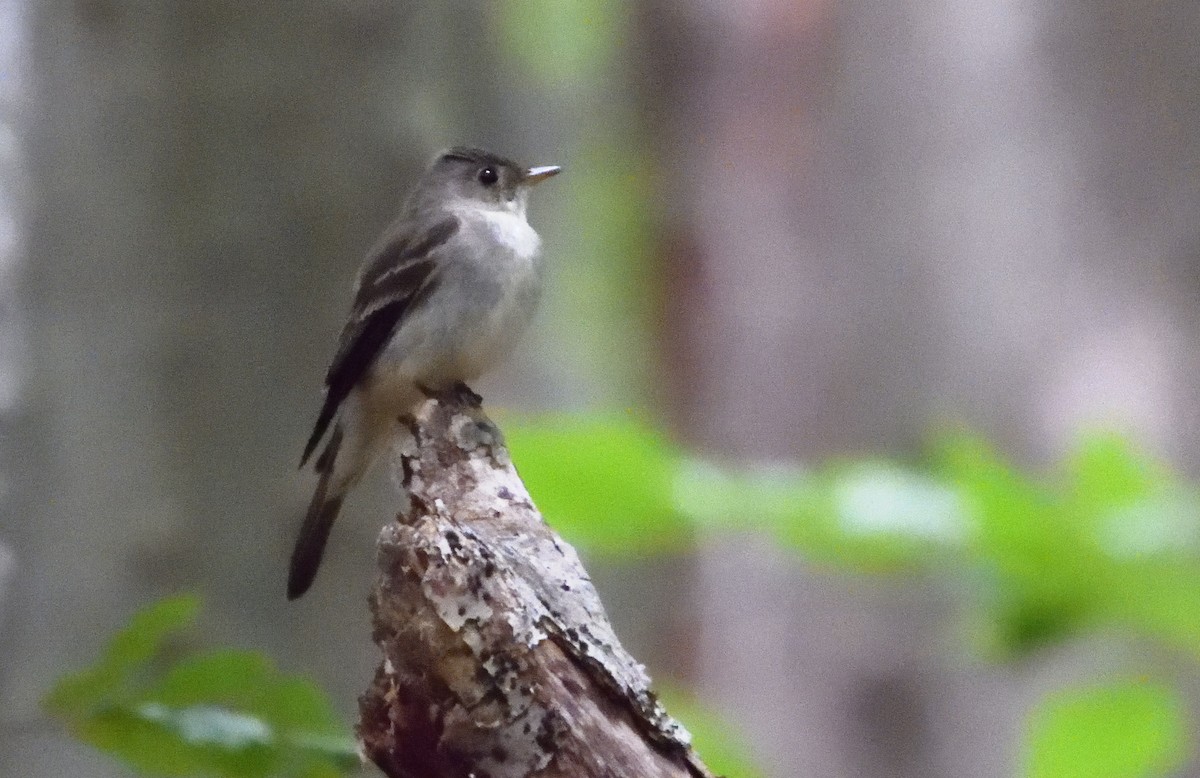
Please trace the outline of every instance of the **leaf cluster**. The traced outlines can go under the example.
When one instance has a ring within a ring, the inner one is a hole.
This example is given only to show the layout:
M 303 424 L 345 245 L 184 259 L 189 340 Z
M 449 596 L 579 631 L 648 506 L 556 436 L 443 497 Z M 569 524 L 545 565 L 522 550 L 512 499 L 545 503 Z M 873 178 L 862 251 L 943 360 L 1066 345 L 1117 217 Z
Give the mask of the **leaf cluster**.
M 222 778 L 332 778 L 358 766 L 354 743 L 324 694 L 308 680 L 282 674 L 261 653 L 229 649 L 178 653 L 179 643 L 196 618 L 200 602 L 192 595 L 166 598 L 138 612 L 111 640 L 94 665 L 60 679 L 45 701 L 48 711 L 64 722 L 76 738 L 118 758 L 141 774 L 161 776 L 218 776 Z
M 1200 659 L 1200 498 L 1195 489 L 1121 437 L 1109 434 L 1088 435 L 1049 476 L 1022 473 L 983 440 L 966 434 L 946 435 L 919 466 L 877 458 L 833 462 L 813 471 L 785 465 L 738 469 L 691 457 L 648 426 L 627 419 L 555 419 L 510 426 L 509 442 L 532 495 L 549 519 L 568 539 L 594 554 L 631 555 L 674 552 L 688 547 L 699 533 L 760 531 L 809 560 L 864 573 L 926 575 L 950 590 L 966 615 L 981 653 L 998 661 L 1021 659 L 1046 648 L 1100 633 L 1118 632 L 1181 654 L 1191 663 Z M 1031 776 L 1145 776 L 1162 774 L 1178 766 L 1188 755 L 1184 706 L 1170 679 L 1148 682 L 1140 672 L 1128 678 L 1101 679 L 1091 686 L 1066 689 L 1045 699 L 1030 715 L 1025 770 Z

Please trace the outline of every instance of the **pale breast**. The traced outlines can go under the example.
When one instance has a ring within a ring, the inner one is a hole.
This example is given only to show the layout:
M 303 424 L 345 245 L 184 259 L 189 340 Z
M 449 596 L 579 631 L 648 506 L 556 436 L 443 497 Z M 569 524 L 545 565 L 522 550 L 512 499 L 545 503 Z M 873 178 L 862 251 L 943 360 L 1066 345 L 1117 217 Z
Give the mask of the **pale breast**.
M 385 350 L 386 371 L 396 371 L 433 387 L 472 380 L 493 367 L 510 353 L 532 318 L 542 291 L 544 273 L 540 253 L 541 239 L 524 218 L 513 212 L 478 211 L 464 215 L 462 233 L 447 247 L 441 282 L 424 304 L 401 327 Z
M 541 294 L 544 278 L 540 238 L 523 217 L 510 212 L 486 212 L 484 222 L 497 241 L 497 251 L 489 258 L 487 274 L 492 276 L 499 291 L 492 304 L 464 316 L 465 334 L 460 352 L 460 363 L 463 371 L 476 376 L 486 371 L 509 354 L 533 317 Z

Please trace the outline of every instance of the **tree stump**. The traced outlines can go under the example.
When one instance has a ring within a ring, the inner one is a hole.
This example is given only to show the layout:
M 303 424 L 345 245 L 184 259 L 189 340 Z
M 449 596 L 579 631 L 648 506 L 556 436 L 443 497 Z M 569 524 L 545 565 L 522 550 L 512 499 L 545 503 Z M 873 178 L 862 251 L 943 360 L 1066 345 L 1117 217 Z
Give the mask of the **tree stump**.
M 359 738 L 364 753 L 390 778 L 599 778 L 713 778 L 691 747 L 688 731 L 667 714 L 650 689 L 647 673 L 619 644 L 594 588 L 574 549 L 545 524 L 514 468 L 499 431 L 474 400 L 460 396 L 426 402 L 395 452 L 397 474 L 408 504 L 378 535 L 379 576 L 371 597 L 374 639 L 384 655 L 372 684 L 360 700 Z

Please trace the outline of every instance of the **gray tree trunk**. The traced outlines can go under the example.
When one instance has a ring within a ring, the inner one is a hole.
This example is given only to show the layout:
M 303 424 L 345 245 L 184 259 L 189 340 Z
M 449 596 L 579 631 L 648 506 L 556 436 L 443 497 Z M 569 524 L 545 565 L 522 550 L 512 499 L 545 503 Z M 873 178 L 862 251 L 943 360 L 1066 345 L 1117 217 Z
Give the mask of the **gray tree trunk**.
M 1196 283 L 1200 178 L 1196 177 L 1200 21 L 1193 4 L 958 2 L 853 2 L 656 4 L 650 20 L 650 106 L 659 117 L 670 220 L 665 249 L 673 284 L 671 332 L 686 333 L 671 345 L 678 427 L 702 448 L 735 459 L 818 461 L 832 455 L 910 451 L 938 423 L 961 418 L 1028 464 L 1045 463 L 1065 450 L 1080 426 L 1115 423 L 1195 469 L 1198 436 Z M 1011 776 L 1024 714 L 1048 673 L 958 668 L 949 597 L 923 581 L 875 583 L 825 572 L 744 539 L 714 537 L 700 571 L 700 610 L 705 624 L 698 673 L 701 687 L 740 721 L 769 775 Z
M 6 712 L 17 719 L 37 716 L 39 698 L 59 674 L 88 660 L 136 605 L 168 591 L 202 586 L 210 594 L 205 622 L 213 637 L 292 654 L 297 665 L 321 667 L 348 711 L 372 659 L 366 641 L 351 655 L 335 637 L 362 623 L 361 599 L 286 609 L 283 598 L 284 563 L 306 484 L 294 468 L 359 256 L 396 209 L 402 186 L 423 159 L 435 121 L 411 122 L 404 111 L 416 88 L 402 54 L 420 31 L 407 4 L 301 2 L 288 4 L 75 2 L 54 0 L 29 7 L 30 88 L 20 134 L 30 156 L 30 215 L 25 296 L 31 369 L 21 415 L 13 429 L 15 499 L 1 535 L 14 544 L 21 571 L 10 599 L 0 666 Z M 105 773 L 99 758 L 46 733 L 0 734 L 0 774 L 38 777 Z M 333 553 L 327 573 L 347 575 L 346 557 Z

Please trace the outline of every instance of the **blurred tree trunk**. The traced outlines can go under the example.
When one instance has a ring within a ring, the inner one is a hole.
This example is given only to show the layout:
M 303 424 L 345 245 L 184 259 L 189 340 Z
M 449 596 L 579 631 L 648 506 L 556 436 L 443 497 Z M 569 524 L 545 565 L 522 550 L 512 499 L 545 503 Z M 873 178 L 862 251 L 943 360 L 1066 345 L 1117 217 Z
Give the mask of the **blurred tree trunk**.
M 1197 446 L 1196 312 L 1163 268 L 1185 255 L 1194 280 L 1200 181 L 1195 174 L 1197 126 L 1197 15 L 1185 3 L 1034 6 L 1019 3 L 739 2 L 691 5 L 654 2 L 648 15 L 647 107 L 658 117 L 667 207 L 668 363 L 674 367 L 677 426 L 713 454 L 753 461 L 782 458 L 816 462 L 832 455 L 909 451 L 946 415 L 965 419 L 1024 460 L 1045 461 L 1061 452 L 1080 426 L 1099 421 L 1127 426 L 1153 446 L 1194 463 Z M 951 666 L 937 649 L 958 639 L 947 630 L 948 598 L 924 583 L 851 579 L 823 573 L 755 542 L 715 537 L 700 570 L 704 635 L 698 669 L 701 687 L 741 720 L 770 775 L 999 776 L 1012 774 L 1023 710 L 1045 677 Z
M 115 0 L 53 1 L 30 7 L 34 99 L 21 132 L 32 157 L 27 305 L 33 368 L 22 416 L 14 435 L 20 519 L 4 530 L 15 544 L 21 568 L 3 647 L 4 699 L 10 714 L 29 717 L 54 676 L 90 657 L 136 604 L 165 591 L 202 586 L 211 595 L 206 623 L 216 637 L 288 652 L 296 663 L 319 668 L 348 712 L 373 659 L 365 634 L 356 657 L 339 637 L 362 629 L 373 529 L 365 533 L 354 566 L 334 550 L 325 573 L 332 579 L 353 569 L 362 582 L 334 606 L 332 588 L 299 607 L 284 606 L 284 563 L 308 481 L 294 470 L 360 255 L 397 208 L 404 185 L 444 130 L 441 117 L 405 112 L 427 75 L 407 52 L 434 10 L 356 0 L 288 3 L 193 2 L 156 5 Z M 52 777 L 83 772 L 80 751 L 31 735 L 0 743 L 0 773 Z
M 23 106 L 28 99 L 28 52 L 25 31 L 27 12 L 23 0 L 0 0 L 0 112 L 0 656 L 12 624 L 8 600 L 16 566 L 15 556 L 11 548 L 16 513 L 13 501 L 14 450 L 12 432 L 16 424 L 22 386 L 28 365 L 24 311 L 21 304 L 18 280 L 24 264 L 24 243 L 27 217 L 24 149 L 19 140 Z

